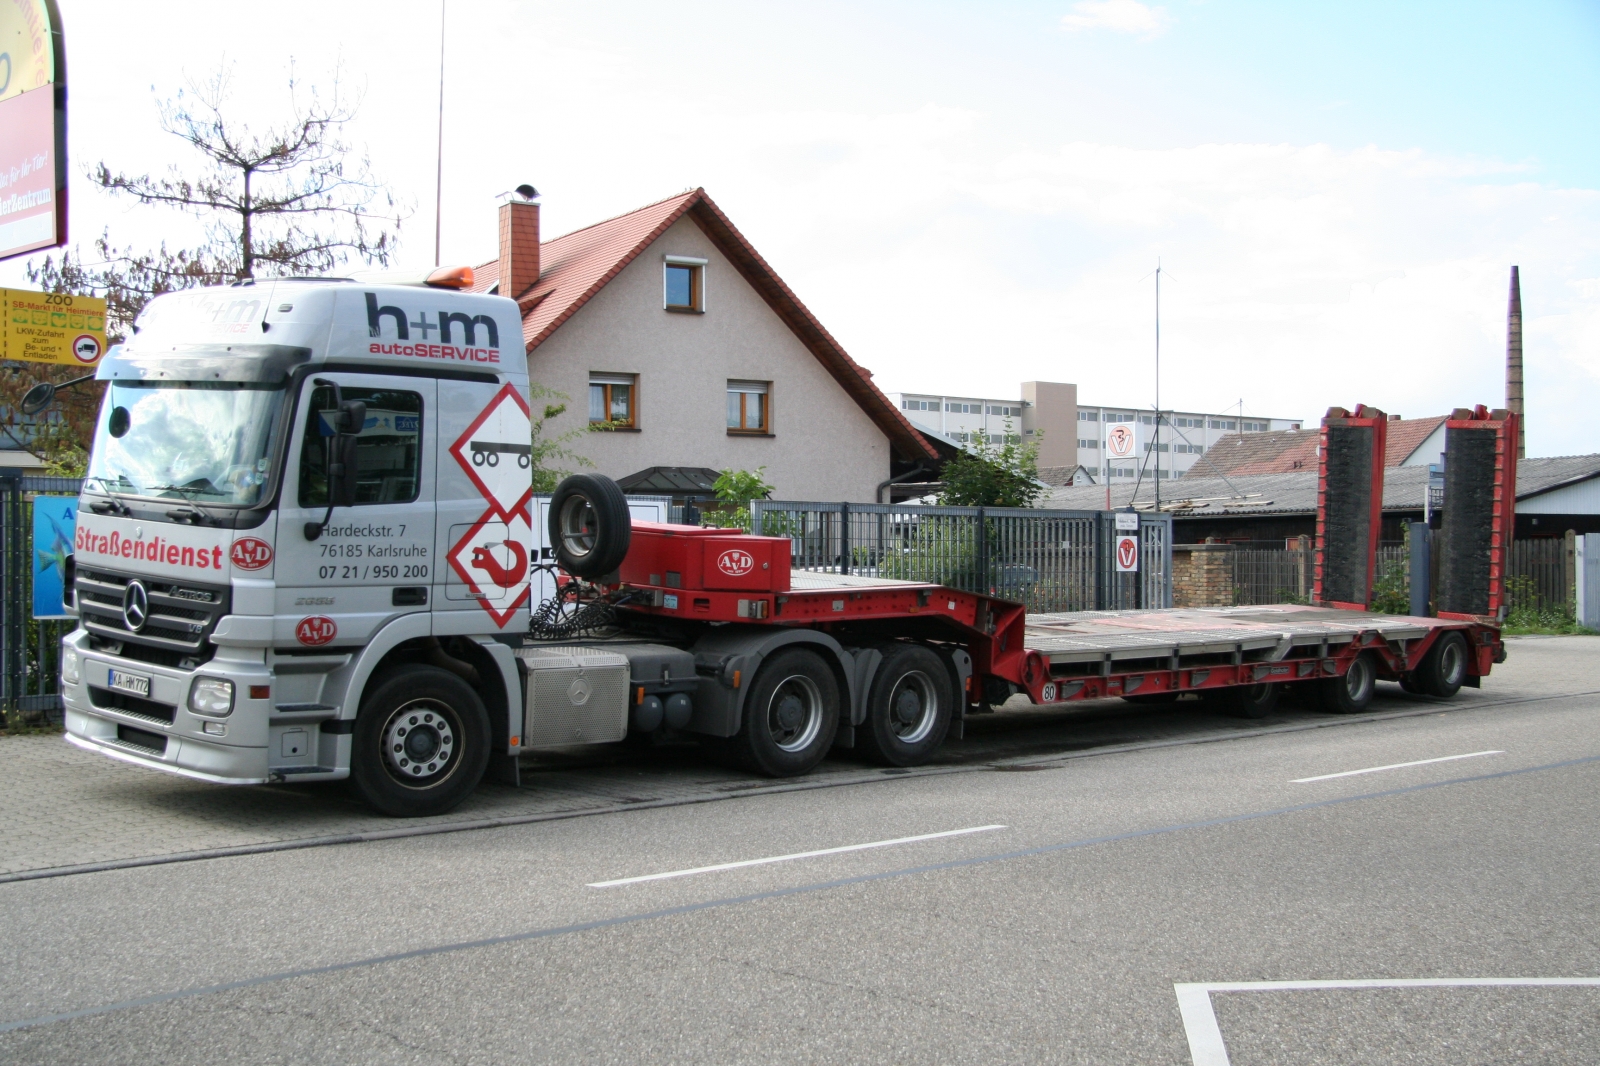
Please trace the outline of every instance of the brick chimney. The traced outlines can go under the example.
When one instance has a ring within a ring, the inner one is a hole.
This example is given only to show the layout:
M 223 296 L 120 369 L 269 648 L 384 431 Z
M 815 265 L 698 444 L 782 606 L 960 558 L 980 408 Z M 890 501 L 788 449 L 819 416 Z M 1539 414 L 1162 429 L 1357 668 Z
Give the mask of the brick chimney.
M 529 186 L 521 186 L 518 191 L 518 198 L 503 203 L 499 209 L 499 295 L 517 300 L 537 283 L 540 273 L 540 243 L 539 204 L 529 195 L 523 195 L 522 189 L 536 195 Z
M 1506 407 L 1518 416 L 1518 427 L 1517 458 L 1525 458 L 1526 449 L 1523 367 L 1522 313 L 1519 270 L 1514 264 L 1511 268 L 1507 320 L 1506 394 Z

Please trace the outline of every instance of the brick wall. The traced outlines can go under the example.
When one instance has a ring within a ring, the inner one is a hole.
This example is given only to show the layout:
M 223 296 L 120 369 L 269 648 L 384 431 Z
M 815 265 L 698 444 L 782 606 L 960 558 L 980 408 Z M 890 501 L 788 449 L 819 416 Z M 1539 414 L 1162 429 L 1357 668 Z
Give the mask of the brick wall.
M 1213 541 L 1197 544 L 1178 544 L 1173 546 L 1173 602 L 1175 607 L 1207 607 L 1232 606 L 1234 601 L 1232 545 Z

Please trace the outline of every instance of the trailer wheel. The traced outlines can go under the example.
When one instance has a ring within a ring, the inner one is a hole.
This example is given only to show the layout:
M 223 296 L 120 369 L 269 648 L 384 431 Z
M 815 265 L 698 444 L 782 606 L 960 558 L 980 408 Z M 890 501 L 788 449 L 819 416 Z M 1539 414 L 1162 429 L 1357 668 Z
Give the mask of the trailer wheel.
M 945 739 L 953 711 L 954 698 L 948 671 L 939 656 L 924 645 L 898 644 L 887 650 L 868 695 L 867 718 L 862 738 L 864 751 L 877 761 L 894 767 L 924 764 Z
M 600 475 L 578 474 L 565 478 L 556 489 L 549 503 L 549 540 L 559 565 L 571 575 L 591 580 L 599 579 L 616 570 L 626 557 L 631 540 L 631 519 L 626 498 L 614 481 Z
M 1233 716 L 1248 719 L 1259 719 L 1268 716 L 1277 708 L 1281 687 L 1273 682 L 1248 685 L 1239 685 L 1219 690 L 1216 699 L 1224 712 Z
M 1370 703 L 1375 690 L 1376 666 L 1372 653 L 1360 653 L 1352 662 L 1343 676 L 1322 679 L 1316 682 L 1318 701 L 1323 711 L 1335 714 L 1351 714 L 1363 712 Z
M 1454 697 L 1463 684 L 1467 675 L 1468 653 L 1466 642 L 1459 632 L 1452 631 L 1442 635 L 1425 657 L 1414 673 L 1414 681 L 1421 693 L 1442 698 Z
M 819 654 L 795 647 L 769 657 L 758 672 L 748 696 L 738 734 L 733 739 L 733 749 L 739 761 L 750 770 L 776 777 L 802 775 L 815 767 L 831 748 L 838 725 L 840 700 L 836 679 Z
M 472 792 L 483 776 L 489 756 L 489 718 L 480 697 L 461 678 L 433 666 L 411 665 L 394 672 L 373 687 L 363 700 L 353 735 L 351 779 L 360 798 L 382 813 L 403 818 L 443 813 L 457 806 Z

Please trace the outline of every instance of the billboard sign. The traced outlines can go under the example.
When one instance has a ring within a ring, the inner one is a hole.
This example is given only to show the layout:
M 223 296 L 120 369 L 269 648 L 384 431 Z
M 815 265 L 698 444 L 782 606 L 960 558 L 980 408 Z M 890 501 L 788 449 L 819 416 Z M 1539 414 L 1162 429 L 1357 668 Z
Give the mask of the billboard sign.
M 1107 458 L 1114 460 L 1132 459 L 1136 457 L 1137 443 L 1136 423 L 1128 422 L 1107 424 L 1105 435 L 1105 447 Z
M 103 298 L 0 288 L 0 359 L 52 363 L 93 369 L 106 350 L 105 324 L 106 302 Z
M 0 260 L 66 242 L 65 89 L 62 78 L 60 21 L 54 0 L 5 0 L 0 3 L 0 129 L 5 133 L 0 139 Z
M 57 619 L 69 617 L 63 602 L 63 588 L 67 558 L 73 554 L 75 526 L 78 500 L 75 496 L 39 496 L 35 498 L 33 506 L 33 601 L 32 616 L 37 619 Z

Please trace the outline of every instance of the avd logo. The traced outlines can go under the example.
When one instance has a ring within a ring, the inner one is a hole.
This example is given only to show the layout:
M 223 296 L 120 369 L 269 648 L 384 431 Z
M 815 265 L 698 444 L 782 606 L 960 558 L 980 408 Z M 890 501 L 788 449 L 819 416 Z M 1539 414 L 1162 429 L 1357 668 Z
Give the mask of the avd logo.
M 722 552 L 717 561 L 718 570 L 729 576 L 738 577 L 749 573 L 754 569 L 755 561 L 751 554 L 741 549 L 730 549 Z
M 243 570 L 252 571 L 261 569 L 271 563 L 273 556 L 272 547 L 266 541 L 253 537 L 244 537 L 235 541 L 230 551 L 230 559 L 234 566 Z
M 333 619 L 325 616 L 309 616 L 300 620 L 296 627 L 296 639 L 303 645 L 315 647 L 329 644 L 337 636 L 337 626 Z

